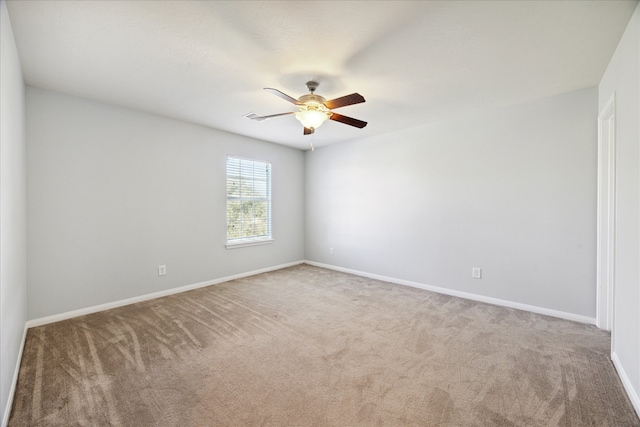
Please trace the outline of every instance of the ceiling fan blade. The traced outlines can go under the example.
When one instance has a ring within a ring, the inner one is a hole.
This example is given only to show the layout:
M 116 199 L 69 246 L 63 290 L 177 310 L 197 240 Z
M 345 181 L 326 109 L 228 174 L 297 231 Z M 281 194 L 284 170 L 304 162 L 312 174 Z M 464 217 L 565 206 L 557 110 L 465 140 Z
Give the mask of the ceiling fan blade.
M 244 117 L 254 120 L 258 121 L 262 121 L 275 117 L 283 116 L 288 115 L 295 114 L 295 112 L 289 112 L 270 115 L 264 116 L 262 116 L 252 112 L 245 115 Z
M 265 88 L 263 89 L 283 99 L 296 105 L 300 105 L 303 103 L 301 103 L 296 99 L 276 89 L 272 88 Z
M 314 129 L 312 128 L 306 128 L 305 126 L 303 134 L 306 135 L 312 134 L 314 133 Z
M 333 113 L 329 118 L 332 120 L 340 122 L 349 125 L 359 128 L 364 128 L 367 124 L 368 123 L 357 119 L 345 116 L 335 113 Z
M 363 96 L 357 93 L 352 94 L 348 95 L 342 97 L 327 101 L 324 103 L 327 108 L 331 110 L 337 108 L 365 102 L 365 100 Z

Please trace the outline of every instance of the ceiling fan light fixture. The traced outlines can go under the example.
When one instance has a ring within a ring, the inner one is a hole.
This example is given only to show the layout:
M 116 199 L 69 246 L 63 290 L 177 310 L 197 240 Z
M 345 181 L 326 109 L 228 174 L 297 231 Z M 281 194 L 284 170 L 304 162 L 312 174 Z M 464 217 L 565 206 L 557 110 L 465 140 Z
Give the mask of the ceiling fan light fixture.
M 325 109 L 316 106 L 310 105 L 303 105 L 299 107 L 300 111 L 295 114 L 296 119 L 297 119 L 302 123 L 305 128 L 316 129 L 324 123 L 332 114 L 331 112 Z

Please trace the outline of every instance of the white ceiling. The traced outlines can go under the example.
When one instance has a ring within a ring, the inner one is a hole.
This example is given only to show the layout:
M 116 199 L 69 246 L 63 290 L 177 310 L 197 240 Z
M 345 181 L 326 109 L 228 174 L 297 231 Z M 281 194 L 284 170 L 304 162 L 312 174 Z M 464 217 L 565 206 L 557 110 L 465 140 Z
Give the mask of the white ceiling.
M 469 113 L 481 108 L 503 106 L 597 85 L 638 1 L 206 1 L 43 1 L 7 0 L 8 8 L 27 84 L 152 113 L 307 150 L 312 137 L 316 147 L 382 133 Z M 302 125 L 291 115 L 257 123 L 242 117 L 252 111 L 265 115 L 295 110 L 293 105 L 262 90 L 265 86 L 277 88 L 296 98 L 307 92 L 304 83 L 313 78 L 321 83 L 316 93 L 330 99 L 358 91 L 368 102 L 339 109 L 338 113 L 370 122 L 363 130 L 329 120 L 312 136 L 302 136 Z

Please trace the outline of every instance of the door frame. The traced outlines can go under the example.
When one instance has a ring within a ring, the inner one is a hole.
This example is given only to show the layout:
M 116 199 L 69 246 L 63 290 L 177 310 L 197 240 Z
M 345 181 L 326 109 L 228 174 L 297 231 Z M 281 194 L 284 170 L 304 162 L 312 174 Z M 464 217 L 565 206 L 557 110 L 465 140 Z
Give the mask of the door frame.
M 616 160 L 615 91 L 600 112 L 598 118 L 598 182 L 597 215 L 597 296 L 596 323 L 598 328 L 612 331 L 612 349 L 614 338 L 615 283 L 615 234 L 616 212 Z

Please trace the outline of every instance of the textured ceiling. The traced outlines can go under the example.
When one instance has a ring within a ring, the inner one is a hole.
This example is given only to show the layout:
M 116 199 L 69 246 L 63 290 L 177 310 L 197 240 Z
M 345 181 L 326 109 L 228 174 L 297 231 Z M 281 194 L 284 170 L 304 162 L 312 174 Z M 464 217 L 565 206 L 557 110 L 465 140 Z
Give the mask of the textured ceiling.
M 27 84 L 152 113 L 307 150 L 312 137 L 317 146 L 388 132 L 472 112 L 481 108 L 503 106 L 597 85 L 638 1 L 626 1 L 266 1 L 6 1 Z M 307 92 L 304 83 L 313 78 L 321 83 L 317 93 L 329 99 L 359 91 L 368 102 L 339 109 L 338 113 L 370 122 L 364 130 L 329 121 L 312 136 L 302 136 L 302 125 L 291 115 L 257 123 L 242 117 L 252 111 L 265 115 L 295 110 L 293 105 L 262 90 L 265 86 L 277 88 L 296 98 Z

